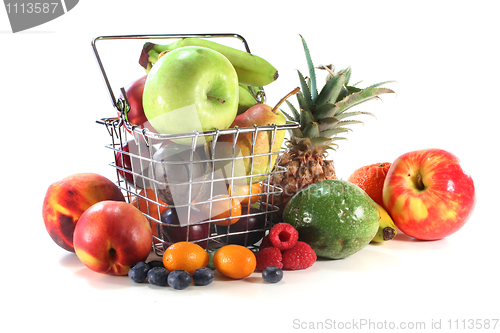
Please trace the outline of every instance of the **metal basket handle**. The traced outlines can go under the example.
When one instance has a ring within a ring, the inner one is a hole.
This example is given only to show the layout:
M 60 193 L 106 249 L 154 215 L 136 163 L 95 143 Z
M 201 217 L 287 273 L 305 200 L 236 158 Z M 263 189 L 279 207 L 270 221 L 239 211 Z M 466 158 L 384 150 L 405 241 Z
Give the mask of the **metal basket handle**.
M 120 111 L 120 107 L 117 100 L 116 100 L 107 75 L 98 52 L 96 44 L 98 40 L 108 40 L 131 39 L 174 39 L 194 37 L 197 38 L 212 38 L 229 37 L 236 38 L 242 41 L 247 52 L 250 53 L 250 50 L 247 42 L 241 35 L 237 34 L 225 33 L 220 34 L 162 34 L 140 35 L 124 35 L 102 36 L 95 37 L 92 41 L 92 48 L 102 75 L 110 96 L 112 103 L 113 107 Z

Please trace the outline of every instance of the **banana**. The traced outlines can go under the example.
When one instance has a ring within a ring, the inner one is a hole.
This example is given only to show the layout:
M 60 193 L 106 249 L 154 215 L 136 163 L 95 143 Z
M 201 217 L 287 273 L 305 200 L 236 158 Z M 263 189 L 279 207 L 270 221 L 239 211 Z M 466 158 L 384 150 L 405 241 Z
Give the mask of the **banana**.
M 206 47 L 217 51 L 223 54 L 233 65 L 238 75 L 239 83 L 245 85 L 259 87 L 267 85 L 275 81 L 278 77 L 278 71 L 268 62 L 262 58 L 244 51 L 220 44 L 209 40 L 193 37 L 187 37 L 166 45 L 162 45 L 148 42 L 144 44 L 139 63 L 148 73 L 154 64 L 158 59 L 159 54 L 164 51 L 171 51 L 178 48 L 186 46 L 195 46 Z
M 254 105 L 258 103 L 254 96 L 250 93 L 249 88 L 248 86 L 242 85 L 240 83 L 239 88 L 239 100 L 238 109 L 237 113 L 238 115 L 244 112 Z
M 395 225 L 392 219 L 385 209 L 381 205 L 377 204 L 381 217 L 379 224 L 379 229 L 374 237 L 371 242 L 375 242 L 375 243 L 387 241 L 392 239 L 397 235 L 397 230 Z

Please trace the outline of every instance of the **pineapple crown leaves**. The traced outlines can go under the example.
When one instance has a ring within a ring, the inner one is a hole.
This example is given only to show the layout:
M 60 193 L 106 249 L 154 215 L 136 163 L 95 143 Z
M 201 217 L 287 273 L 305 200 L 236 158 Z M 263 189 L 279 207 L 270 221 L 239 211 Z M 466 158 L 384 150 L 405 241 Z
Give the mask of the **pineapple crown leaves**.
M 300 123 L 300 128 L 291 131 L 292 138 L 308 138 L 313 146 L 322 145 L 329 149 L 334 149 L 331 145 L 334 141 L 346 139 L 337 135 L 352 130 L 344 126 L 355 124 L 363 124 L 362 121 L 345 119 L 351 117 L 361 115 L 368 115 L 375 116 L 371 113 L 360 111 L 347 111 L 353 107 L 373 99 L 379 99 L 379 94 L 394 93 L 394 91 L 381 86 L 395 81 L 386 81 L 374 84 L 365 88 L 356 87 L 360 82 L 353 85 L 349 85 L 352 71 L 350 67 L 335 72 L 333 65 L 314 67 L 308 46 L 304 38 L 300 35 L 309 69 L 309 77 L 307 78 L 298 70 L 298 74 L 301 87 L 301 91 L 296 94 L 299 107 L 298 111 L 289 101 L 285 101 L 293 114 L 283 113 L 288 119 Z M 315 69 L 328 71 L 326 82 L 321 91 L 317 90 Z
M 315 70 L 313 64 L 307 44 L 304 38 L 300 35 L 299 35 L 302 41 L 303 47 L 305 51 L 305 54 L 308 65 L 309 70 L 310 82 L 310 95 L 312 100 L 315 100 L 318 94 L 317 88 L 316 85 L 316 77 Z

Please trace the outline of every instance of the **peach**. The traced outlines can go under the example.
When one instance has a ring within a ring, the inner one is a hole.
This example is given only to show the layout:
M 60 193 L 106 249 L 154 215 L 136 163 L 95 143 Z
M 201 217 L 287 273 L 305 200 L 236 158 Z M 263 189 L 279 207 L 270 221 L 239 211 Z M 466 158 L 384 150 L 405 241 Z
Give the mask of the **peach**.
M 127 202 L 111 201 L 100 201 L 89 208 L 82 214 L 74 232 L 74 246 L 76 255 L 83 264 L 95 272 L 114 275 L 127 275 L 130 267 L 138 262 L 146 260 L 152 249 L 152 232 L 149 222 L 140 210 Z
M 43 204 L 42 213 L 46 229 L 56 244 L 70 252 L 75 252 L 73 244 L 73 235 L 75 227 L 80 217 L 89 207 L 98 202 L 106 200 L 125 201 L 124 196 L 118 186 L 106 177 L 93 173 L 79 173 L 67 177 L 50 185 L 46 193 Z

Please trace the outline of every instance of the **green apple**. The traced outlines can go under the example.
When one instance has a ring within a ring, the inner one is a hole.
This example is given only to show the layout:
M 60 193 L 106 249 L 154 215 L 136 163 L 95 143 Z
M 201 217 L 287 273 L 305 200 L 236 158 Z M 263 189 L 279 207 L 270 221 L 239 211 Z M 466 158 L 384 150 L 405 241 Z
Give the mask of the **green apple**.
M 203 47 L 188 46 L 171 51 L 159 59 L 148 75 L 143 92 L 143 104 L 145 115 L 152 126 L 159 134 L 177 134 L 190 133 L 194 131 L 203 132 L 216 129 L 225 129 L 229 127 L 236 117 L 238 106 L 239 87 L 237 74 L 233 66 L 225 56 L 214 50 Z M 185 139 L 172 140 L 181 144 L 191 144 L 191 138 Z M 211 136 L 207 136 L 207 141 L 211 141 Z

